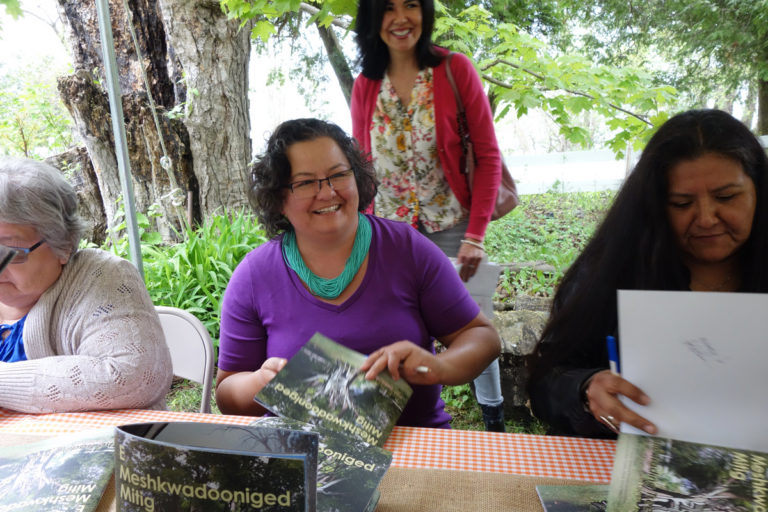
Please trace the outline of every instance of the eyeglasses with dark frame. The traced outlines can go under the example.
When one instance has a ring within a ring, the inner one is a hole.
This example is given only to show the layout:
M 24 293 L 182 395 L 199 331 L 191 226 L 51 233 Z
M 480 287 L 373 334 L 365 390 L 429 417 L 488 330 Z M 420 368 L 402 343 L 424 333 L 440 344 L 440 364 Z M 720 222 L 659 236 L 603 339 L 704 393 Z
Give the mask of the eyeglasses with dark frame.
M 329 187 L 335 191 L 344 190 L 350 187 L 354 179 L 354 171 L 350 168 L 321 179 L 309 179 L 296 181 L 285 186 L 285 188 L 289 188 L 295 197 L 302 199 L 313 197 L 319 193 L 322 188 L 322 183 L 327 182 Z
M 9 263 L 12 264 L 20 264 L 26 262 L 28 259 L 29 254 L 35 250 L 43 244 L 46 241 L 43 239 L 38 242 L 30 247 L 26 248 L 10 246 L 2 246 L 8 249 L 15 251 L 15 254 L 13 258 Z

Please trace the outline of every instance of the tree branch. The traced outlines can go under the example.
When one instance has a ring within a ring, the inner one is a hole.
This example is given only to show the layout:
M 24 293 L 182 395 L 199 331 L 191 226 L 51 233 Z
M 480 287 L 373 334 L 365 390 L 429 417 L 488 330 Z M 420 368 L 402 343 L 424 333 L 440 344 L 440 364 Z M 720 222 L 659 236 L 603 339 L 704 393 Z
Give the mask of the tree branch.
M 505 60 L 501 59 L 497 59 L 483 67 L 481 71 L 486 71 L 497 64 L 504 64 L 519 70 L 532 76 L 543 82 L 545 81 L 545 77 L 542 75 Z M 610 107 L 631 116 L 652 127 L 653 125 L 645 116 L 627 110 L 613 103 L 607 103 Z M 514 87 L 509 84 L 505 83 L 487 74 L 481 76 L 487 81 L 504 88 L 511 89 Z M 568 89 L 562 89 L 567 93 L 588 98 L 594 100 L 598 99 L 595 96 L 579 91 Z
M 316 14 L 320 11 L 320 9 L 304 2 L 301 2 L 300 6 L 300 10 L 310 14 L 314 16 Z M 337 18 L 335 16 L 331 23 L 331 24 L 336 26 L 345 30 L 350 30 L 350 23 Z

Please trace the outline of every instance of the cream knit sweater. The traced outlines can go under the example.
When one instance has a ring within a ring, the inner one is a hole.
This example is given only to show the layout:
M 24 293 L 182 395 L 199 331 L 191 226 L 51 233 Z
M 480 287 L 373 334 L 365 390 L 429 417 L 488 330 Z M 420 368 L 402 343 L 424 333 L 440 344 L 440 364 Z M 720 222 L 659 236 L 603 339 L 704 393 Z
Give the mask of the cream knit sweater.
M 27 361 L 0 364 L 0 407 L 26 412 L 51 412 L 127 408 L 164 409 L 172 375 L 171 359 L 159 320 L 141 277 L 131 263 L 102 250 L 86 249 L 75 253 L 64 267 L 59 279 L 44 293 L 30 311 L 24 324 L 23 337 Z

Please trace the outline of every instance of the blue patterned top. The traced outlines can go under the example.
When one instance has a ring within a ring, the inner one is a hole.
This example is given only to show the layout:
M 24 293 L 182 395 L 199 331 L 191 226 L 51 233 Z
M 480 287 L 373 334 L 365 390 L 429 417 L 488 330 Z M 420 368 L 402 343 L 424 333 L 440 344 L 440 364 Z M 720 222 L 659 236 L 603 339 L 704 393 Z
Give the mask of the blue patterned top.
M 24 324 L 26 319 L 26 315 L 14 324 L 0 324 L 0 338 L 5 338 L 0 341 L 0 361 L 5 362 L 14 362 L 27 360 L 24 348 L 22 336 Z

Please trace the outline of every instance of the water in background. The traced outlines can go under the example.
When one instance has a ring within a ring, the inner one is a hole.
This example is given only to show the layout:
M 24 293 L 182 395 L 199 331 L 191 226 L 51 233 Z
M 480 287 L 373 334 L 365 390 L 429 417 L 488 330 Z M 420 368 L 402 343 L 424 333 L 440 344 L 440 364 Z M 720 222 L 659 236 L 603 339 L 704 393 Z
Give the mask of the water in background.
M 543 193 L 551 190 L 562 192 L 617 190 L 621 185 L 626 175 L 637 162 L 641 152 L 635 152 L 618 161 L 611 150 L 593 150 L 591 151 L 575 151 L 556 153 L 528 154 L 506 153 L 505 160 L 517 185 L 518 191 L 521 195 Z M 768 135 L 757 137 L 768 152 Z
M 627 159 L 617 160 L 611 150 L 595 150 L 593 151 L 576 151 L 557 153 L 535 154 L 505 154 L 505 160 L 515 181 L 520 194 L 536 194 L 553 190 L 565 192 L 615 190 L 619 188 L 627 172 Z M 634 165 L 634 158 L 630 165 Z

